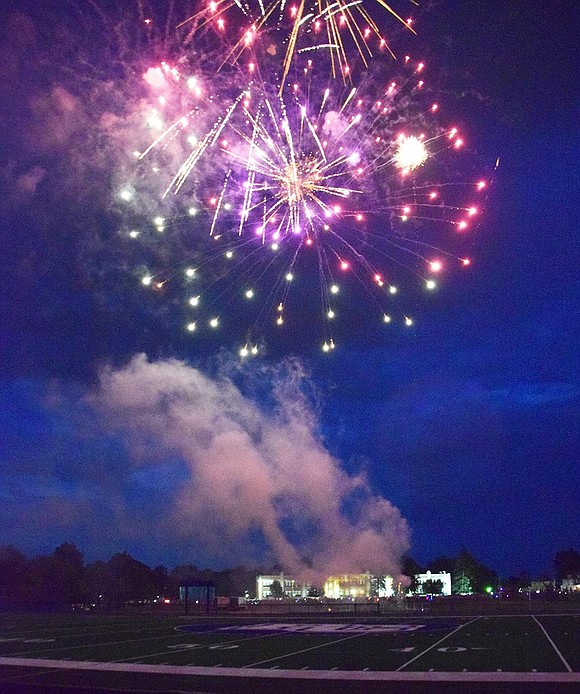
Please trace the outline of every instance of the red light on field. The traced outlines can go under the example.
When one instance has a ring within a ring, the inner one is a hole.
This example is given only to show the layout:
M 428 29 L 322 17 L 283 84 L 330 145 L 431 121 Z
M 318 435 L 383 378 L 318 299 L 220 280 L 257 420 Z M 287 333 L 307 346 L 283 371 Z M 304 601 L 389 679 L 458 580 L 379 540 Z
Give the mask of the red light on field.
M 441 262 L 441 261 L 436 260 L 429 262 L 429 266 L 432 272 L 437 272 L 441 271 L 443 266 Z
M 486 181 L 482 180 L 476 184 L 476 185 L 477 190 L 479 191 L 483 190 L 486 186 L 487 185 Z
M 344 261 L 341 261 L 340 266 L 341 270 L 345 271 L 349 269 L 349 266 L 348 262 Z
M 465 230 L 467 227 L 467 222 L 463 220 L 462 220 L 457 223 L 457 225 L 459 230 Z
M 217 203 L 217 198 L 215 197 L 211 197 L 209 201 L 210 205 L 215 206 Z
M 471 264 L 471 260 L 467 258 L 463 258 L 462 260 L 461 258 L 461 262 L 463 266 L 468 266 Z
M 313 244 L 313 240 L 310 238 L 308 238 L 305 243 L 307 244 L 305 245 L 311 246 Z
M 432 200 L 436 199 L 438 197 L 438 193 L 435 191 L 431 191 L 429 194 L 429 199 Z
M 430 111 L 433 112 L 433 113 L 437 111 L 439 107 L 437 103 L 435 103 L 431 106 Z
M 467 211 L 469 216 L 473 216 L 473 215 L 477 214 L 477 208 L 475 207 L 469 207 Z
M 225 26 L 225 23 L 223 19 L 221 18 L 219 18 L 217 22 L 218 28 L 218 29 L 223 30 Z

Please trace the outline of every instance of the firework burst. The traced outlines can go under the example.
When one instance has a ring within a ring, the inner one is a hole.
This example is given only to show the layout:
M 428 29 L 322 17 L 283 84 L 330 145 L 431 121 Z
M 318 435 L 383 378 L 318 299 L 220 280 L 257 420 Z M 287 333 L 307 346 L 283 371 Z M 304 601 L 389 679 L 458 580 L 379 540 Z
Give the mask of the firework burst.
M 362 0 L 316 0 L 309 2 L 303 0 L 293 3 L 282 0 L 267 2 L 260 0 L 211 0 L 179 25 L 188 28 L 185 44 L 204 30 L 209 29 L 229 37 L 230 44 L 222 63 L 235 63 L 248 51 L 252 54 L 259 54 L 262 58 L 280 56 L 281 85 L 300 54 L 323 53 L 329 57 L 329 65 L 333 79 L 341 75 L 344 81 L 349 78 L 354 60 L 358 59 L 366 66 L 374 53 L 387 51 L 393 55 L 373 13 Z M 382 0 L 376 0 L 374 6 L 395 19 L 398 24 L 413 32 L 411 18 L 404 19 L 392 5 Z M 415 0 L 408 0 L 410 4 L 416 5 Z
M 458 184 L 438 180 L 442 163 L 460 152 L 464 143 L 456 128 L 442 128 L 435 120 L 440 107 L 424 100 L 423 64 L 405 58 L 403 79 L 385 81 L 378 91 L 376 73 L 356 87 L 320 77 L 310 59 L 291 81 L 267 80 L 259 65 L 235 71 L 233 78 L 204 74 L 196 76 L 166 62 L 144 71 L 150 97 L 141 111 L 148 129 L 158 133 L 136 154 L 139 175 L 119 192 L 125 203 L 136 205 L 143 191 L 151 191 L 151 174 L 162 180 L 160 208 L 168 204 L 171 213 L 161 212 L 140 231 L 131 230 L 132 237 L 145 241 L 166 231 L 183 234 L 182 255 L 176 263 L 142 271 L 142 284 L 159 291 L 176 284 L 186 291 L 186 329 L 192 333 L 217 330 L 226 323 L 237 324 L 242 314 L 248 316 L 240 355 L 254 354 L 269 325 L 297 329 L 296 320 L 287 320 L 289 306 L 302 316 L 312 309 L 291 300 L 297 280 L 318 294 L 322 349 L 329 352 L 335 345 L 334 330 L 344 286 L 362 285 L 370 311 L 385 323 L 413 324 L 413 319 L 401 308 L 398 277 L 415 276 L 427 292 L 437 288 L 437 275 L 451 263 L 467 266 L 470 259 L 440 250 L 443 238 L 467 230 L 479 208 L 466 195 L 483 191 L 486 182 L 471 180 Z M 209 237 L 206 249 L 200 249 L 200 232 Z M 254 311 L 239 308 L 239 302 L 256 307 Z

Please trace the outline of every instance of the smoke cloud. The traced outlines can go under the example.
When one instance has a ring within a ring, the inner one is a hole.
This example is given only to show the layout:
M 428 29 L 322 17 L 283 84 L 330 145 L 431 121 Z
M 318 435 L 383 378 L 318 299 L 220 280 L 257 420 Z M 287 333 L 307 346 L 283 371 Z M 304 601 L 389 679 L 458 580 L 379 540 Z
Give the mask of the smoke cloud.
M 264 547 L 264 558 L 280 563 L 285 570 L 314 582 L 334 573 L 367 571 L 398 574 L 400 557 L 409 546 L 409 532 L 405 520 L 390 502 L 374 493 L 363 475 L 348 475 L 326 448 L 317 430 L 317 417 L 301 387 L 304 377 L 297 364 L 287 364 L 283 374 L 272 375 L 268 407 L 248 398 L 227 375 L 212 379 L 180 360 L 150 362 L 141 354 L 120 370 L 107 369 L 102 372 L 99 391 L 91 398 L 114 430 L 121 433 L 136 465 L 147 467 L 166 465 L 169 458 L 186 462 L 188 473 L 167 509 L 167 521 L 176 541 L 191 537 L 213 551 L 216 556 L 240 558 L 240 553 L 257 543 Z

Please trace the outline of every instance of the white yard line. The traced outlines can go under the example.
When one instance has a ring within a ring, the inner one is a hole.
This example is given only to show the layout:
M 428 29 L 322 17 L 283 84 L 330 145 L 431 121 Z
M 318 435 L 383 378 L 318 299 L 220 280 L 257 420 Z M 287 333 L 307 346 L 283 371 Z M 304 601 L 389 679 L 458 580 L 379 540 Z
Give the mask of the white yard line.
M 213 666 L 183 666 L 110 663 L 5 657 L 0 657 L 0 666 L 19 666 L 25 668 L 36 668 L 109 672 L 126 672 L 156 675 L 205 676 L 211 675 L 223 677 L 316 680 L 380 681 L 479 682 L 580 683 L 580 673 L 561 672 L 557 673 L 493 672 L 422 672 L 360 671 L 320 670 L 247 669 L 227 667 L 221 667 L 217 669 Z M 0 678 L 0 682 L 15 679 L 19 675 L 12 675 L 6 678 Z
M 434 648 L 460 630 L 469 625 L 482 618 L 481 616 L 473 619 L 466 623 L 461 625 L 438 641 L 396 669 L 396 673 L 400 671 L 407 667 L 408 665 L 416 660 Z
M 243 669 L 251 668 L 262 664 L 289 657 L 322 648 L 338 643 L 360 637 L 366 635 L 363 633 L 358 633 L 353 635 L 308 648 L 293 652 L 287 653 L 271 658 L 242 666 Z
M 566 668 L 569 673 L 574 672 L 552 639 L 549 635 L 546 630 L 536 617 L 532 615 L 532 617 L 541 629 L 548 640 L 552 646 L 562 662 Z
M 209 649 L 217 645 L 229 644 L 242 644 L 251 641 L 268 638 L 272 636 L 271 634 L 259 634 L 261 635 L 227 641 L 217 641 L 204 644 L 192 644 L 196 646 L 193 649 L 191 645 L 182 644 L 182 647 L 171 648 L 171 653 L 183 653 L 188 651 Z M 115 660 L 110 662 L 120 663 L 134 661 L 140 658 L 149 658 L 156 657 L 167 654 L 169 646 L 167 646 L 163 651 L 155 653 L 143 654 Z

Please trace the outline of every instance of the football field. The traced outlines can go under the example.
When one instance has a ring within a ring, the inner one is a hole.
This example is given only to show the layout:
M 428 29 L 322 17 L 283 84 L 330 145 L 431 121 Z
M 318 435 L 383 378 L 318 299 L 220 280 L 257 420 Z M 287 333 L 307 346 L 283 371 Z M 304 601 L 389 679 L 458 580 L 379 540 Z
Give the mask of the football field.
M 580 692 L 580 614 L 440 617 L 410 616 L 373 619 L 331 619 L 323 614 L 315 617 L 283 620 L 251 617 L 109 616 L 90 614 L 52 615 L 28 615 L 0 614 L 0 692 L 43 691 L 81 691 L 264 692 L 406 692 Z

